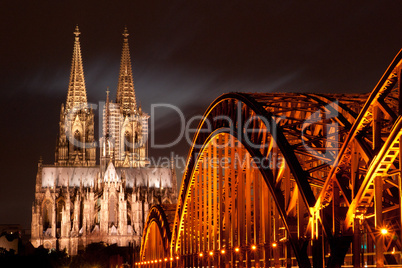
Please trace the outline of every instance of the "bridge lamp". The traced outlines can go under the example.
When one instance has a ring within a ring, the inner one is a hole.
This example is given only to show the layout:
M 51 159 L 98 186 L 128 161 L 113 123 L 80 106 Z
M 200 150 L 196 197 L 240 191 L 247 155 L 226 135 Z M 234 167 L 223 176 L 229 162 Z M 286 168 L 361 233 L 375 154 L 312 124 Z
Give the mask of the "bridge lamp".
M 382 228 L 380 231 L 382 235 L 384 235 L 388 234 L 388 230 L 386 228 Z
M 211 256 L 213 256 L 213 251 L 210 251 L 209 254 Z
M 170 257 L 170 261 L 173 261 L 173 257 Z
M 257 246 L 256 245 L 252 245 L 251 248 L 254 252 L 257 248 Z
M 155 261 L 151 260 L 151 264 L 155 263 L 153 262 Z
M 221 252 L 222 255 L 225 254 L 226 250 L 225 252 L 225 249 L 222 249 Z
M 162 259 L 159 259 L 159 262 L 162 262 Z
M 276 248 L 277 247 L 277 243 L 275 242 L 273 242 L 272 245 L 273 248 Z
M 234 250 L 237 254 L 240 250 L 240 248 L 239 247 L 235 247 Z
M 168 258 L 165 258 L 164 261 L 167 262 L 168 260 Z
M 201 258 L 203 257 L 203 253 L 201 251 L 199 254 L 200 259 Z
M 176 256 L 176 260 L 179 260 L 179 256 Z

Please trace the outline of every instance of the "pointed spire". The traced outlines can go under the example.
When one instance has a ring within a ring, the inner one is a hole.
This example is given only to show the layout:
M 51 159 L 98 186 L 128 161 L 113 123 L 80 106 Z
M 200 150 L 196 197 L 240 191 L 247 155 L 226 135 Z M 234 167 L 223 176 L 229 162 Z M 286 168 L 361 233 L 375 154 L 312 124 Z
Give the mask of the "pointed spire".
M 106 99 L 106 109 L 105 114 L 106 112 L 105 119 L 105 137 L 108 138 L 109 138 L 110 134 L 109 125 L 109 118 L 110 114 L 109 105 L 109 96 L 110 90 L 109 92 L 109 87 L 107 87 L 106 94 L 107 94 Z
M 84 75 L 79 37 L 80 33 L 79 29 L 77 24 L 74 34 L 75 36 L 75 40 L 73 53 L 71 71 L 67 99 L 66 106 L 66 110 L 69 110 L 76 106 L 87 105 L 87 97 L 85 85 Z
M 124 115 L 133 113 L 136 109 L 136 101 L 134 87 L 132 71 L 130 55 L 129 49 L 128 38 L 129 34 L 126 26 L 123 33 L 124 40 L 123 38 L 123 47 L 120 66 L 120 71 L 117 92 L 117 96 L 116 101 L 120 106 L 123 111 Z

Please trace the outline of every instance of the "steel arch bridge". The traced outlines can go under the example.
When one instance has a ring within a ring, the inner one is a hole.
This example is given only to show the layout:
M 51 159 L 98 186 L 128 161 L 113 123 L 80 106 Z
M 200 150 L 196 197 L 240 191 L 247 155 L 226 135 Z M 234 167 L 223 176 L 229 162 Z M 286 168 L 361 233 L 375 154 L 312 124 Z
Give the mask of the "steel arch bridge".
M 157 228 L 151 228 L 152 213 L 144 229 L 140 259 L 136 266 L 155 267 L 339 267 L 344 265 L 381 267 L 401 264 L 401 196 L 401 168 L 402 103 L 400 99 L 402 56 L 401 50 L 370 94 L 351 94 L 231 93 L 220 96 L 207 109 L 194 137 L 183 178 L 173 224 L 159 224 Z M 157 245 L 167 245 L 161 254 L 152 256 L 146 253 L 160 250 Z M 148 237 L 156 237 L 156 242 L 151 246 Z M 162 233 L 171 233 L 171 239 L 165 239 Z

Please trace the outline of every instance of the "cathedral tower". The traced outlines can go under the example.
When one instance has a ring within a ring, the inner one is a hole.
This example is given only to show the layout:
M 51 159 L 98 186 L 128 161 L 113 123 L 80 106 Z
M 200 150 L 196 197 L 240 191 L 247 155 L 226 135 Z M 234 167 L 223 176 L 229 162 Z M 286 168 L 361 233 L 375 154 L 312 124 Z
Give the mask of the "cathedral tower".
M 94 135 L 94 115 L 92 109 L 88 106 L 81 52 L 80 42 L 79 38 L 80 32 L 77 25 L 74 33 L 75 38 L 70 78 L 69 83 L 66 104 L 61 106 L 59 129 L 59 134 L 56 148 L 55 159 L 55 164 L 62 166 L 94 166 L 96 163 L 96 151 Z
M 116 103 L 119 105 L 121 112 L 124 116 L 128 116 L 134 114 L 137 108 L 136 105 L 136 101 L 134 87 L 132 69 L 130 55 L 128 39 L 129 34 L 126 27 L 123 34 L 123 46 L 120 67 L 119 79 L 118 83 L 117 92 Z
M 126 27 L 123 33 L 123 46 L 121 59 L 116 101 L 115 103 L 111 102 L 107 98 L 107 103 L 103 113 L 103 137 L 101 141 L 101 158 L 105 159 L 103 162 L 103 169 L 106 169 L 107 163 L 106 159 L 110 159 L 112 154 L 116 167 L 144 167 L 148 162 L 147 157 L 148 121 L 149 115 L 143 112 L 141 107 L 137 107 L 133 78 L 128 39 L 129 34 Z

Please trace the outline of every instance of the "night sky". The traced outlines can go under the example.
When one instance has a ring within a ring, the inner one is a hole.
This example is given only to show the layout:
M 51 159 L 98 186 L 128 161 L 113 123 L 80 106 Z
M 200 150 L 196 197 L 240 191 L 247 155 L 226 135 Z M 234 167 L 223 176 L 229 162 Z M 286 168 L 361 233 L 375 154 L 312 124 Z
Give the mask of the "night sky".
M 30 228 L 31 212 L 38 159 L 42 156 L 45 164 L 53 164 L 58 125 L 60 106 L 66 99 L 74 38 L 73 32 L 76 24 L 80 27 L 83 59 L 88 101 L 96 104 L 105 99 L 105 89 L 110 87 L 113 100 L 116 93 L 123 29 L 126 24 L 130 33 L 129 37 L 137 101 L 141 103 L 143 110 L 149 113 L 151 104 L 166 103 L 178 106 L 188 118 L 203 113 L 210 103 L 221 94 L 232 91 L 265 92 L 363 93 L 371 91 L 393 58 L 402 46 L 402 5 L 395 1 L 303 1 L 296 4 L 289 1 L 121 1 L 54 1 L 1 1 L 0 6 L 0 80 L 1 84 L 0 111 L 1 119 L 0 146 L 0 223 L 18 223 Z M 154 116 L 156 128 L 152 130 L 158 142 L 173 141 L 179 127 L 179 117 L 173 112 L 165 109 Z M 169 156 L 170 152 L 186 157 L 190 145 L 183 141 L 175 147 L 162 150 L 150 149 L 150 156 Z

